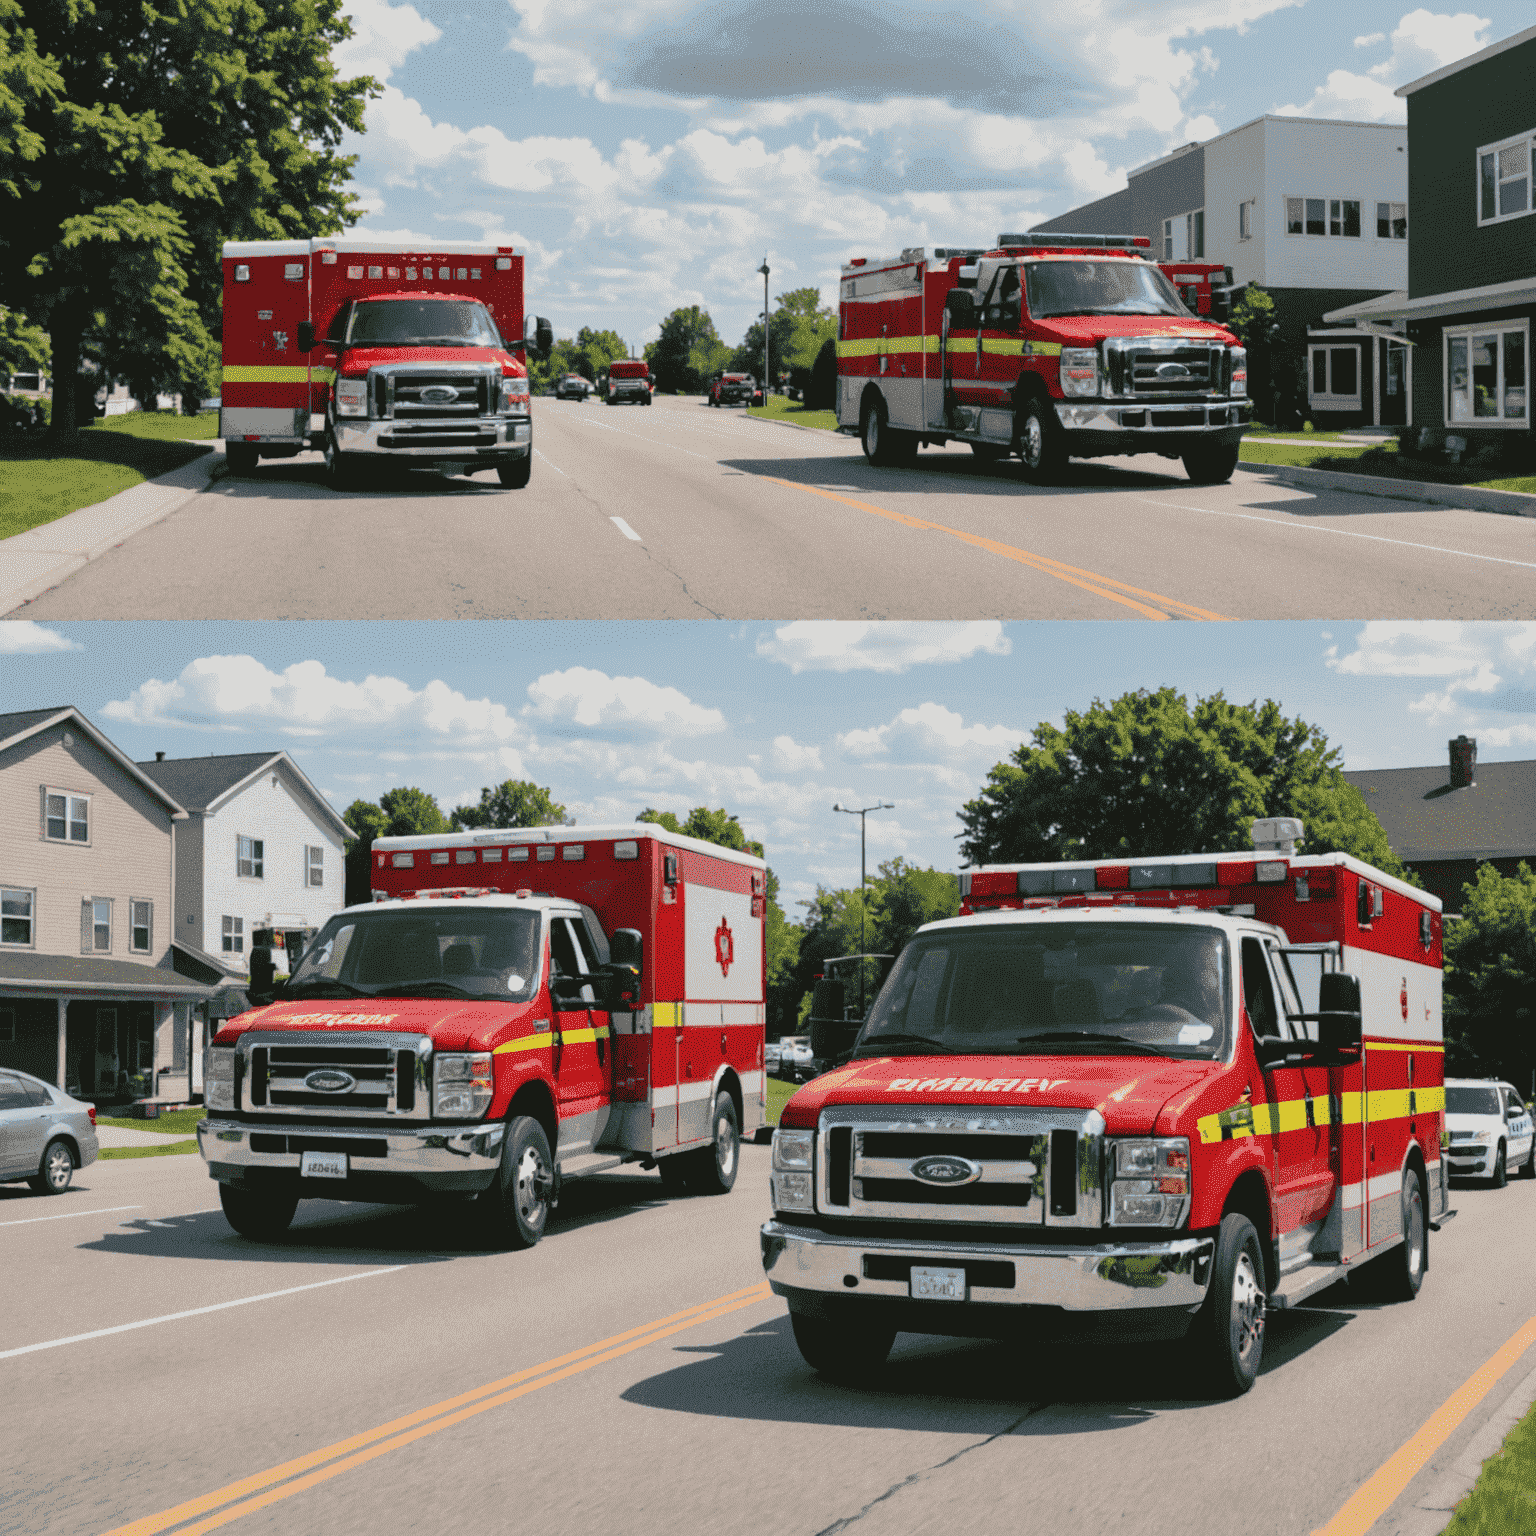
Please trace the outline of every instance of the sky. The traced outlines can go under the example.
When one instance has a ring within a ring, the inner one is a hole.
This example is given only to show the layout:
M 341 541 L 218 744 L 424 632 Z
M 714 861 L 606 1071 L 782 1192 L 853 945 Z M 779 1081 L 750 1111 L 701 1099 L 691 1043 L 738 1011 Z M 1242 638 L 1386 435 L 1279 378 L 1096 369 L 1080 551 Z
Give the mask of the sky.
M 338 810 L 406 783 L 432 792 L 446 811 L 507 778 L 535 780 L 584 825 L 627 823 L 646 807 L 685 813 L 696 804 L 727 808 L 765 848 L 792 918 L 816 888 L 858 885 L 860 820 L 832 807 L 895 804 L 866 818 L 869 869 L 898 855 L 921 866 L 958 869 L 957 812 L 1037 724 L 1135 689 L 1175 686 L 1191 700 L 1221 691 L 1238 703 L 1271 698 L 1324 731 L 1352 769 L 1445 764 L 1447 740 L 1463 732 L 1477 737 L 1481 762 L 1536 757 L 1536 623 L 1248 623 L 1228 626 L 994 622 L 711 624 L 683 623 L 0 623 L 0 712 L 73 704 L 134 760 L 285 749 Z
M 383 88 L 347 149 L 358 155 L 354 188 L 366 212 L 357 232 L 435 246 L 468 239 L 510 243 L 528 256 L 527 302 L 567 337 L 583 326 L 617 331 L 637 353 L 675 307 L 701 304 L 733 347 L 760 310 L 765 254 L 772 295 L 812 285 L 831 303 L 841 262 L 916 245 L 978 245 L 1123 187 L 1127 170 L 1271 112 L 1378 122 L 1406 121 L 1395 87 L 1529 26 L 1527 5 L 1503 0 L 1467 12 L 1322 0 L 974 0 L 963 6 L 920 0 L 455 0 L 345 0 L 355 36 L 335 52 L 343 74 L 371 73 Z

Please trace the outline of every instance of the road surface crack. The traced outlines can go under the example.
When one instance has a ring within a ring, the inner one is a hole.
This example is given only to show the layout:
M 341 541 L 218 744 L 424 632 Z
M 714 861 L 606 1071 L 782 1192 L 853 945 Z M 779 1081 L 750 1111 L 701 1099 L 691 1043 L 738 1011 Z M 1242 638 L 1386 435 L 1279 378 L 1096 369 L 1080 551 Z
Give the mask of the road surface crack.
M 924 1481 L 969 1455 L 1013 1433 L 1029 1418 L 1049 1405 L 1042 1403 L 1030 1408 L 998 1432 L 965 1447 L 937 1464 L 912 1473 L 873 1498 L 854 1514 L 839 1519 L 816 1533 L 815 1536 L 836 1536 L 852 1527 L 878 1506 L 908 1488 Z

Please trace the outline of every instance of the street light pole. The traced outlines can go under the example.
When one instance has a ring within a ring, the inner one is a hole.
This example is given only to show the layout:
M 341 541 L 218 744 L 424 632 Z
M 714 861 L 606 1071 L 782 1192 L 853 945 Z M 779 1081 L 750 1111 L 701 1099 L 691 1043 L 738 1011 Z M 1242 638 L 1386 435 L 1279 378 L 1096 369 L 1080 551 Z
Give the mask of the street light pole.
M 765 253 L 764 262 L 758 270 L 764 278 L 764 362 L 763 375 L 764 405 L 765 413 L 767 408 L 769 357 L 769 280 L 770 269 Z
M 862 808 L 844 807 L 836 803 L 833 808 L 835 812 L 858 815 L 860 819 L 861 854 L 860 953 L 862 957 L 867 951 L 865 932 L 865 917 L 866 909 L 865 890 L 867 881 L 866 864 L 865 818 L 869 812 L 895 808 L 892 802 L 878 802 L 871 806 Z M 865 961 L 861 958 L 859 967 L 860 981 L 860 1010 L 862 1016 L 864 1001 L 864 979 Z

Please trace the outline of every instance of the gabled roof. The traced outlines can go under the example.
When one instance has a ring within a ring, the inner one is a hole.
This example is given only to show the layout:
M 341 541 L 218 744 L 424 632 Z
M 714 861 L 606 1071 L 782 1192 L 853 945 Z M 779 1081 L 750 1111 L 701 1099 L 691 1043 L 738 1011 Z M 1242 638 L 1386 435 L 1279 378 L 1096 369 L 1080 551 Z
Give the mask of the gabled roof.
M 1400 97 L 1406 97 L 1416 91 L 1536 38 L 1536 25 L 1445 66 L 1397 88 L 1394 94 Z
M 137 767 L 190 809 L 210 814 L 265 772 L 281 772 L 292 779 L 312 804 L 312 808 L 337 836 L 348 840 L 355 835 L 285 751 L 265 752 L 147 761 Z
M 63 992 L 93 995 L 111 994 L 164 999 L 204 1000 L 214 996 L 214 987 L 165 967 L 103 957 L 5 951 L 0 957 L 0 987 L 32 993 Z
M 1477 764 L 1475 785 L 1451 789 L 1448 765 L 1384 770 L 1346 771 L 1344 777 L 1356 787 L 1382 823 L 1394 854 L 1409 864 L 1439 860 L 1526 857 L 1536 863 L 1536 760 Z
M 0 715 L 0 752 L 57 724 L 71 724 L 81 730 L 99 749 L 171 811 L 173 819 L 183 819 L 187 813 L 171 791 L 150 777 L 73 706 L 59 706 L 52 709 L 16 712 Z

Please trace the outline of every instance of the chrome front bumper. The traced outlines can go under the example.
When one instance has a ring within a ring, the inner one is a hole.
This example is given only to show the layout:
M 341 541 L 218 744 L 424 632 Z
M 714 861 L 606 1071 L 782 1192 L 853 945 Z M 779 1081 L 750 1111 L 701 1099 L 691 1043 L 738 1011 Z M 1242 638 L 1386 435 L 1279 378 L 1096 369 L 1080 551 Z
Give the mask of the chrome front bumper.
M 1210 1237 L 1189 1237 L 1151 1243 L 1107 1243 L 1089 1247 L 1041 1244 L 866 1240 L 770 1221 L 761 1228 L 762 1261 L 773 1291 L 782 1296 L 807 1291 L 843 1297 L 872 1296 L 907 1299 L 911 1282 L 897 1278 L 871 1278 L 869 1260 L 906 1261 L 925 1266 L 960 1268 L 969 1263 L 1013 1266 L 1013 1286 L 967 1285 L 967 1301 L 1012 1306 L 1044 1306 L 1079 1312 L 1180 1308 L 1191 1312 L 1201 1305 L 1209 1282 L 1215 1243 Z M 944 1308 L 954 1303 L 934 1302 L 923 1305 Z M 872 1266 L 889 1271 L 891 1263 Z
M 1148 400 L 1136 403 L 1111 403 L 1095 401 L 1079 403 L 1056 402 L 1056 411 L 1062 427 L 1068 432 L 1125 433 L 1153 437 L 1163 434 L 1185 434 L 1226 431 L 1247 426 L 1251 419 L 1251 404 L 1245 397 L 1230 400 L 1187 402 Z
M 508 417 L 487 417 L 468 422 L 440 423 L 410 419 L 336 419 L 337 445 L 343 454 L 376 455 L 380 457 L 408 457 L 440 462 L 451 461 L 472 462 L 480 458 L 505 462 L 531 454 L 532 423 L 530 418 Z

